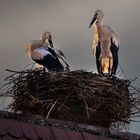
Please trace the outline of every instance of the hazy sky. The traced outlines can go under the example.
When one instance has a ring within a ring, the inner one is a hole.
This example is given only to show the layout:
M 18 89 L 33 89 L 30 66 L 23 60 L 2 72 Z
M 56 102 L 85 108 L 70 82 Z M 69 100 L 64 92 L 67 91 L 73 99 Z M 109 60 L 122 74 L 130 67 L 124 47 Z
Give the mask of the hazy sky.
M 32 63 L 32 60 L 25 55 L 25 50 L 27 42 L 33 39 L 38 39 L 42 33 L 47 30 L 52 31 L 55 46 L 61 48 L 65 54 L 70 65 L 72 70 L 79 69 L 86 69 L 89 71 L 97 71 L 93 60 L 91 49 L 93 32 L 94 30 L 88 28 L 90 22 L 92 18 L 93 14 L 96 9 L 103 9 L 105 16 L 104 23 L 110 25 L 117 34 L 119 38 L 120 42 L 119 58 L 119 62 L 125 72 L 126 76 L 130 79 L 137 77 L 136 86 L 140 86 L 140 50 L 139 46 L 140 34 L 140 0 L 115 0 L 117 1 L 109 0 L 0 0 L 0 77 L 0 84 L 2 85 L 4 78 L 9 74 L 4 70 L 7 68 L 14 70 L 21 70 L 28 64 Z M 138 123 L 131 126 L 132 131 L 140 133 L 140 124 Z M 122 70 L 119 67 L 118 71 Z

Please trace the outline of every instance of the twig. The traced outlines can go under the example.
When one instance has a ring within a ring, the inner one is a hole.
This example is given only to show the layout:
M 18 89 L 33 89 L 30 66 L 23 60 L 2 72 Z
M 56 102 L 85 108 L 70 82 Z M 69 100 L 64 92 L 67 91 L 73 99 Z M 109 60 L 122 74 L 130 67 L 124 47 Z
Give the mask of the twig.
M 50 118 L 49 117 L 50 114 L 57 102 L 57 99 L 51 107 L 47 114 L 46 118 Z

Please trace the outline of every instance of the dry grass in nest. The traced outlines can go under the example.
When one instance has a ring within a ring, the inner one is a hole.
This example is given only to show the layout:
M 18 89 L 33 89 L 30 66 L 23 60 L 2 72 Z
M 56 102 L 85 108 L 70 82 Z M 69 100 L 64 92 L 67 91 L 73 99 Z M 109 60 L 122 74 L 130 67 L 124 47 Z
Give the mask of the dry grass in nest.
M 110 127 L 117 123 L 130 123 L 130 116 L 136 114 L 136 109 L 135 109 L 137 101 L 133 96 L 134 93 L 130 93 L 129 89 L 131 81 L 127 80 L 120 79 L 114 76 L 102 76 L 81 70 L 68 72 L 46 72 L 42 69 L 36 69 L 34 70 L 30 69 L 25 70 L 19 72 L 15 71 L 10 71 L 14 73 L 7 78 L 8 82 L 5 86 L 7 86 L 6 91 L 3 95 L 13 97 L 13 101 L 9 108 L 15 112 L 17 111 L 21 111 L 24 113 L 30 112 L 30 113 L 43 116 L 43 117 L 64 120 L 72 121 L 78 123 L 84 123 L 97 125 L 105 127 Z

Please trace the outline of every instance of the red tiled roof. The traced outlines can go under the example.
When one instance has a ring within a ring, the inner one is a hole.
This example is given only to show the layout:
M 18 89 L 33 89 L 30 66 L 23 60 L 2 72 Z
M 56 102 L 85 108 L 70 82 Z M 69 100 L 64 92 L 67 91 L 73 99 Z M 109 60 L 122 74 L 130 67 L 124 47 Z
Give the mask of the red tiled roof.
M 39 140 L 116 140 L 114 139 L 116 138 L 110 137 L 110 138 L 104 135 L 105 136 L 97 135 L 94 133 L 88 133 L 84 131 L 73 131 L 67 128 L 64 128 L 66 129 L 56 127 L 49 125 L 42 125 L 40 124 L 38 125 L 34 123 L 33 124 L 31 119 L 30 121 L 31 121 L 30 123 L 26 121 L 22 121 L 22 119 L 26 120 L 28 118 L 24 118 L 22 115 L 20 121 L 19 118 L 15 120 L 12 115 L 14 114 L 15 116 L 19 117 L 19 116 L 13 113 L 9 113 L 1 112 L 0 110 L 0 140 Z M 128 138 L 127 136 L 126 140 Z M 118 139 L 123 139 L 121 138 L 120 138 Z M 60 123 L 59 120 L 58 122 Z M 140 138 L 139 136 L 138 138 Z M 9 116 L 10 115 L 12 116 Z M 41 123 L 41 120 L 40 121 Z M 57 120 L 56 121 L 57 123 Z
M 44 126 L 40 126 L 26 123 L 22 122 L 20 122 L 13 120 L 4 119 L 0 119 L 0 140 L 16 140 L 14 139 L 23 140 L 58 140 L 93 140 L 98 140 L 98 136 L 89 134 L 84 132 L 76 132 L 68 130 L 52 127 Z M 107 140 L 109 140 L 110 139 L 105 139 Z M 104 139 L 100 139 L 103 140 L 105 140 Z

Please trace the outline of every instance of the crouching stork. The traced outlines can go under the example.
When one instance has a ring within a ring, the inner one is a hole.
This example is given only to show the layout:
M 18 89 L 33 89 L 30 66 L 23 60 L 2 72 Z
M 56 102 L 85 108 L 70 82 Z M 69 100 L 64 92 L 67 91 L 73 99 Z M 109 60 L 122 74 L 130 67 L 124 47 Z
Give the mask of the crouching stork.
M 26 51 L 29 56 L 30 57 L 31 57 L 33 61 L 34 61 L 38 64 L 41 65 L 49 70 L 54 71 L 60 71 L 69 70 L 69 66 L 66 60 L 66 58 L 65 56 L 60 49 L 54 48 L 52 40 L 52 36 L 50 32 L 46 31 L 47 32 L 44 32 L 41 36 L 40 40 L 34 40 L 30 41 L 27 45 L 27 47 Z
M 93 18 L 89 26 L 89 29 L 94 23 L 95 32 L 93 44 L 93 54 L 96 59 L 96 62 L 97 70 L 99 74 L 103 74 L 107 73 L 113 75 L 111 74 L 115 75 L 118 65 L 118 55 L 119 45 L 116 34 L 111 28 L 106 25 L 103 25 L 102 21 L 104 16 L 104 15 L 103 11 L 99 10 L 96 10 L 94 14 Z

